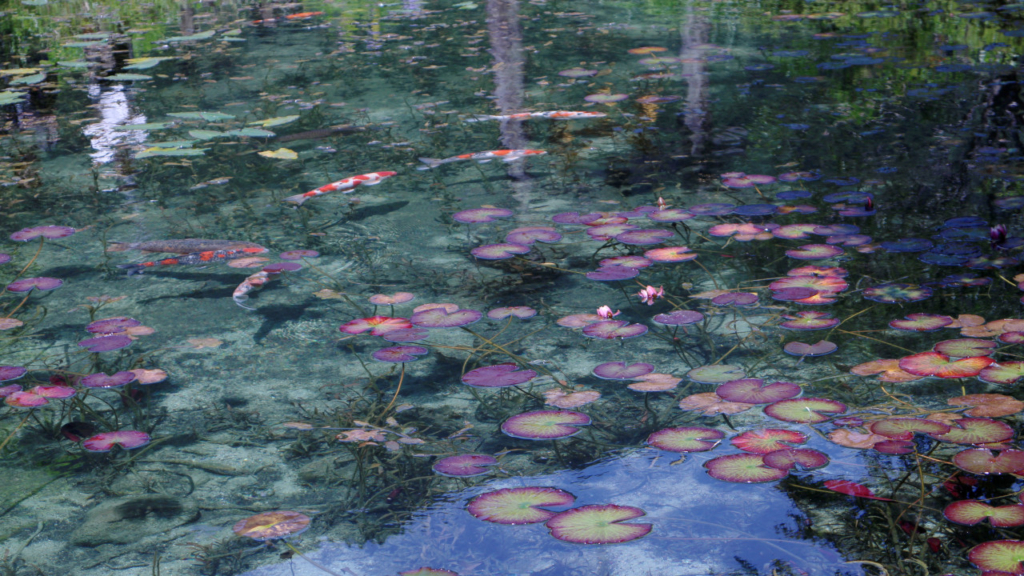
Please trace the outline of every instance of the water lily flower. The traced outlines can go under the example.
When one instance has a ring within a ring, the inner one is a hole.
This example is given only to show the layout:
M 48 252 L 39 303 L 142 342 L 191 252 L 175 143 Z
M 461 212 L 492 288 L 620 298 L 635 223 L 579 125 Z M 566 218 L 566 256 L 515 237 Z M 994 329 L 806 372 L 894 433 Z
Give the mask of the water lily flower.
M 622 312 L 617 310 L 614 313 L 609 306 L 605 305 L 597 308 L 596 314 L 601 318 L 605 320 L 609 320 L 614 317 L 620 314 Z
M 656 205 L 659 210 L 665 210 L 668 206 L 668 205 L 663 198 L 659 196 L 658 200 Z
M 999 224 L 990 228 L 990 242 L 992 249 L 996 249 L 1006 242 L 1007 236 L 1007 227 L 1003 224 Z
M 640 298 L 642 302 L 650 306 L 654 304 L 657 299 L 664 297 L 664 290 L 662 286 L 656 289 L 652 286 L 648 285 L 646 288 L 640 290 L 637 294 Z

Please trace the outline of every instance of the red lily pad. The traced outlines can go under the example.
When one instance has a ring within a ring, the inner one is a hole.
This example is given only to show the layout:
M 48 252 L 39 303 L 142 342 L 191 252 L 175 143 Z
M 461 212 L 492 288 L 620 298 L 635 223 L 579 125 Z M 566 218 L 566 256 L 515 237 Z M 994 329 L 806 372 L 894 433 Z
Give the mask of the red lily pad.
M 997 540 L 982 543 L 971 549 L 968 554 L 968 560 L 977 567 L 989 574 L 994 573 L 999 576 L 1024 574 L 1024 541 L 1012 540 Z
M 943 434 L 949 431 L 950 427 L 940 422 L 918 418 L 888 418 L 871 423 L 869 430 L 873 433 L 899 440 L 911 440 L 915 433 L 928 434 Z
M 582 330 L 583 335 L 591 338 L 608 339 L 608 340 L 618 338 L 623 339 L 636 337 L 647 333 L 648 327 L 641 324 L 631 324 L 626 321 L 607 320 L 587 325 Z
M 943 514 L 948 521 L 964 525 L 975 525 L 987 519 L 993 527 L 1012 527 L 1024 525 L 1024 505 L 1018 504 L 1000 506 L 996 507 L 980 501 L 971 499 L 952 502 L 944 509 Z
M 765 454 L 779 450 L 791 448 L 793 444 L 802 444 L 806 442 L 807 436 L 801 432 L 782 429 L 764 429 L 747 431 L 731 439 L 732 444 L 743 451 L 756 454 Z
M 928 332 L 938 330 L 953 323 L 953 319 L 948 316 L 935 314 L 917 313 L 907 315 L 903 320 L 894 320 L 890 321 L 889 326 L 895 329 L 906 331 L 923 332 Z
M 786 255 L 791 258 L 801 260 L 811 260 L 832 258 L 840 255 L 844 253 L 843 249 L 837 246 L 825 244 L 808 244 L 786 251 Z
M 784 225 L 772 231 L 772 233 L 775 237 L 783 239 L 805 239 L 809 238 L 819 226 L 815 224 L 806 223 L 804 224 L 794 224 Z
M 457 477 L 462 478 L 483 475 L 489 473 L 489 467 L 497 465 L 498 461 L 493 456 L 482 454 L 464 454 L 442 458 L 433 464 L 432 469 L 437 474 L 450 477 Z
M 960 418 L 949 423 L 950 428 L 948 432 L 941 434 L 929 434 L 934 438 L 941 441 L 962 444 L 981 444 L 1002 442 L 1013 437 L 1014 432 L 1012 428 L 1003 422 L 986 418 Z
M 711 303 L 717 306 L 731 306 L 744 307 L 756 305 L 759 298 L 757 294 L 744 292 L 729 292 L 712 298 Z
M 773 403 L 764 408 L 764 413 L 769 416 L 785 422 L 796 423 L 805 423 L 809 424 L 825 422 L 832 416 L 844 413 L 847 409 L 845 404 L 833 400 L 817 398 L 794 398 Z
M 91 437 L 83 441 L 82 446 L 85 450 L 93 452 L 107 452 L 113 449 L 114 446 L 119 446 L 124 449 L 134 449 L 145 445 L 150 442 L 150 436 L 144 432 L 129 430 L 102 433 Z
M 88 388 L 108 388 L 124 386 L 136 379 L 136 375 L 130 371 L 122 371 L 109 375 L 102 373 L 98 373 L 87 375 L 81 379 L 81 385 Z
M 514 229 L 507 234 L 505 240 L 509 243 L 524 245 L 530 245 L 536 242 L 547 243 L 554 243 L 559 241 L 563 236 L 554 229 L 555 228 L 535 226 Z
M 461 379 L 463 383 L 474 387 L 497 388 L 514 386 L 524 384 L 537 376 L 537 372 L 532 370 L 520 370 L 518 365 L 511 363 L 501 364 L 477 368 L 464 374 Z
M 879 380 L 885 382 L 907 382 L 921 379 L 922 377 L 908 373 L 900 369 L 898 359 L 881 359 L 863 363 L 853 367 L 850 372 L 857 375 L 866 376 L 880 374 Z
M 508 525 L 518 525 L 544 522 L 554 517 L 557 513 L 543 508 L 570 506 L 576 498 L 570 493 L 555 488 L 545 487 L 520 487 L 518 488 L 506 488 L 481 494 L 473 498 L 467 505 L 467 511 L 476 518 L 489 522 Z
M 788 276 L 774 281 L 769 285 L 769 289 L 774 290 L 779 290 L 787 288 L 809 288 L 818 292 L 837 293 L 845 291 L 848 287 L 848 283 L 840 277 L 834 276 L 805 275 L 807 276 Z
M 1015 383 L 1022 377 L 1024 377 L 1024 362 L 1020 361 L 1007 361 L 992 364 L 982 369 L 978 376 L 983 382 L 1002 385 L 1010 385 Z
M 840 320 L 824 312 L 810 311 L 802 311 L 789 315 L 782 316 L 788 321 L 780 323 L 780 327 L 792 330 L 800 330 L 805 331 L 829 329 L 839 325 Z
M 91 353 L 99 353 L 117 350 L 129 346 L 133 341 L 129 336 L 122 334 L 116 334 L 114 335 L 102 336 L 88 339 L 78 342 L 78 346 L 88 349 Z
M 739 483 L 759 483 L 776 481 L 788 475 L 788 471 L 764 465 L 763 455 L 757 454 L 748 454 L 744 453 L 721 456 L 708 461 L 704 465 L 711 477 L 725 481 Z
M 42 225 L 23 229 L 10 235 L 10 239 L 16 241 L 27 241 L 39 237 L 50 239 L 55 239 L 67 237 L 75 233 L 76 229 L 70 227 L 53 225 Z
M 663 392 L 675 389 L 682 380 L 670 374 L 658 373 L 651 373 L 635 378 L 639 381 L 629 385 L 626 387 L 631 390 L 645 393 L 652 392 Z
M 14 380 L 21 378 L 27 373 L 27 369 L 19 366 L 0 366 L 0 382 Z
M 646 218 L 652 221 L 669 223 L 674 222 L 679 222 L 694 218 L 696 215 L 685 209 L 665 209 L 647 213 Z
M 942 341 L 934 345 L 933 350 L 951 357 L 962 358 L 985 356 L 989 355 L 997 348 L 997 344 L 993 341 L 970 338 L 961 338 Z
M 789 342 L 784 347 L 784 352 L 793 356 L 808 357 L 818 357 L 834 353 L 838 348 L 837 344 L 827 341 L 819 341 L 812 345 L 800 342 Z
M 507 435 L 516 438 L 538 440 L 552 440 L 570 437 L 580 432 L 582 427 L 590 424 L 591 420 L 588 415 L 578 412 L 568 410 L 548 411 L 543 410 L 527 412 L 513 416 L 505 420 L 500 427 L 501 431 Z
M 697 367 L 689 371 L 686 376 L 694 382 L 704 384 L 720 384 L 731 381 L 744 378 L 746 374 L 740 366 L 715 364 Z
M 789 471 L 799 466 L 802 470 L 811 470 L 824 467 L 830 462 L 828 456 L 821 452 L 816 450 L 805 448 L 785 448 L 768 453 L 763 455 L 763 461 L 766 466 L 782 470 Z
M 912 441 L 900 440 L 884 440 L 874 444 L 872 448 L 881 453 L 896 455 L 902 455 L 914 453 L 916 449 L 916 445 Z
M 933 376 L 947 379 L 951 379 L 977 376 L 986 367 L 995 361 L 991 358 L 986 356 L 962 358 L 952 362 L 947 354 L 931 351 L 916 354 L 902 358 L 899 362 L 899 368 L 911 374 L 918 376 Z
M 86 331 L 96 334 L 114 334 L 123 332 L 129 328 L 136 327 L 142 325 L 139 321 L 132 318 L 124 317 L 115 317 L 95 321 L 86 326 Z
M 628 268 L 641 269 L 652 266 L 653 262 L 644 257 L 636 255 L 625 255 L 621 256 L 616 256 L 604 259 L 598 262 L 600 266 L 624 266 Z
M 729 381 L 717 387 L 716 394 L 727 401 L 754 404 L 767 404 L 795 397 L 801 393 L 802 389 L 798 384 L 787 382 L 776 382 L 766 385 L 762 379 L 748 378 Z
M 847 480 L 829 480 L 824 482 L 824 486 L 828 489 L 840 493 L 857 497 L 885 501 L 893 501 L 890 499 L 876 496 L 871 489 L 861 484 Z
M 972 448 L 960 452 L 953 456 L 952 462 L 961 469 L 968 472 L 981 475 L 996 474 L 1018 474 L 1024 467 L 1024 451 L 1010 449 L 995 452 L 984 448 Z
M 725 434 L 719 430 L 702 427 L 677 427 L 660 430 L 651 434 L 647 440 L 647 444 L 666 451 L 681 453 L 692 452 L 709 451 L 719 444 Z
M 552 537 L 564 541 L 582 544 L 608 544 L 632 541 L 647 535 L 653 528 L 653 524 L 626 524 L 625 521 L 645 516 L 645 512 L 639 508 L 609 504 L 604 505 L 588 505 L 566 511 L 558 514 L 546 522 L 545 526 L 550 529 Z
M 50 277 L 37 277 L 33 278 L 23 278 L 15 281 L 8 285 L 7 290 L 11 292 L 29 292 L 33 290 L 47 291 L 55 289 L 62 285 L 63 281 L 59 279 Z

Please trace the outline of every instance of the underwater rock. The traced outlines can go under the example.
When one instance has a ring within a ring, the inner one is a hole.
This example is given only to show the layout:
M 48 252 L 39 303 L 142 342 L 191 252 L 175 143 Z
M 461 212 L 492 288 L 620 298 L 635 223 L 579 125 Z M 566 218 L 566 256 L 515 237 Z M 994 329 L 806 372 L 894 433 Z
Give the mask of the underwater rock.
M 128 544 L 149 536 L 161 533 L 196 520 L 200 514 L 198 505 L 193 499 L 159 495 L 138 495 L 109 500 L 100 504 L 88 512 L 82 525 L 72 533 L 70 540 L 73 545 L 92 547 L 104 544 Z

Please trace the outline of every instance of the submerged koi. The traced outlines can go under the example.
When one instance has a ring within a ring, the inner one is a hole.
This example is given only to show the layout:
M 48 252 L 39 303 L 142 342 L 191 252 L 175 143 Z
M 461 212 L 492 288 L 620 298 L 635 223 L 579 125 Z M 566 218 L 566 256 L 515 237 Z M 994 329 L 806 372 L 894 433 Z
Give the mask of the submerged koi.
M 263 270 L 249 276 L 234 290 L 232 298 L 236 304 L 243 308 L 253 310 L 242 303 L 249 298 L 248 293 L 256 288 L 261 287 L 271 279 L 271 275 L 276 275 L 276 273 L 269 272 Z
M 315 11 L 313 12 L 305 12 L 297 13 L 285 16 L 286 19 L 290 20 L 301 19 L 305 19 L 325 14 L 321 11 Z
M 465 154 L 455 156 L 443 159 L 419 158 L 419 160 L 427 165 L 418 169 L 423 170 L 430 169 L 444 164 L 466 160 L 472 160 L 481 163 L 485 163 L 495 159 L 500 159 L 505 162 L 512 162 L 530 156 L 545 155 L 547 152 L 543 150 L 521 149 L 513 149 L 511 150 L 499 150 Z
M 397 174 L 397 172 L 391 171 L 384 171 L 370 173 L 349 177 L 302 194 L 300 194 L 285 198 L 283 201 L 294 203 L 300 206 L 308 199 L 331 192 L 340 191 L 344 193 L 349 193 L 355 188 L 362 185 L 369 186 L 378 184 L 385 179 Z
M 238 249 L 205 251 L 192 253 L 179 257 L 133 264 L 118 265 L 119 268 L 128 270 L 129 275 L 139 272 L 151 267 L 173 265 L 195 265 L 240 258 L 246 256 L 268 252 L 266 248 L 257 246 Z
M 549 111 L 547 112 L 537 112 L 521 113 L 505 115 L 478 115 L 463 119 L 467 122 L 476 122 L 492 120 L 502 121 L 511 120 L 520 120 L 539 119 L 562 120 L 585 119 L 606 117 L 607 114 L 599 112 L 577 111 Z

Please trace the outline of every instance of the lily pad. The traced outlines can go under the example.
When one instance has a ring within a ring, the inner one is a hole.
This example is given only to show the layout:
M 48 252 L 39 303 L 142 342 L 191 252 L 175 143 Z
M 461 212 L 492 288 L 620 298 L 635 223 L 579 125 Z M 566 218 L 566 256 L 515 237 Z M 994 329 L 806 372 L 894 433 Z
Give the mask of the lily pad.
M 662 450 L 679 453 L 709 451 L 719 444 L 725 434 L 719 430 L 703 427 L 676 427 L 660 430 L 651 434 L 648 438 L 646 443 Z
M 583 506 L 563 512 L 548 520 L 545 525 L 556 539 L 579 544 L 606 544 L 628 542 L 645 536 L 651 532 L 653 524 L 627 524 L 623 522 L 644 516 L 645 512 L 639 508 L 611 504 Z
M 893 283 L 866 288 L 863 292 L 864 297 L 869 300 L 882 303 L 903 303 L 914 302 L 926 299 L 932 295 L 932 289 L 911 284 Z
M 1024 377 L 1024 361 L 1008 361 L 991 364 L 982 369 L 978 376 L 981 381 L 994 384 L 1005 385 L 1010 385 L 1015 383 Z
M 720 384 L 744 378 L 746 373 L 740 366 L 716 364 L 718 365 L 708 365 L 695 368 L 689 371 L 686 376 L 694 382 L 704 384 Z
M 748 378 L 729 381 L 719 386 L 715 392 L 722 398 L 727 401 L 751 404 L 767 404 L 795 397 L 802 393 L 802 389 L 798 384 L 787 382 L 776 382 L 766 385 L 762 379 Z
M 924 332 L 928 332 L 938 330 L 953 323 L 953 318 L 944 315 L 921 313 L 908 314 L 903 320 L 892 320 L 888 325 L 892 328 L 905 331 Z
M 732 444 L 745 452 L 757 454 L 765 454 L 779 450 L 790 448 L 795 444 L 802 444 L 806 442 L 807 436 L 801 432 L 782 429 L 762 429 L 760 430 L 749 430 L 731 439 Z
M 1010 540 L 997 540 L 985 542 L 976 546 L 969 551 L 968 556 L 969 561 L 982 570 L 1001 575 L 1016 575 L 1024 573 L 1024 541 Z
M 954 464 L 963 470 L 975 474 L 983 475 L 996 474 L 1017 474 L 1024 469 L 1024 451 L 1010 449 L 995 452 L 982 448 L 972 448 L 957 453 L 952 460 Z
M 710 460 L 704 464 L 710 476 L 717 479 L 737 483 L 760 483 L 776 481 L 788 475 L 788 471 L 764 465 L 763 455 L 747 453 L 722 456 Z
M 1024 505 L 1018 504 L 995 507 L 981 501 L 973 500 L 962 500 L 953 502 L 944 509 L 943 514 L 948 521 L 964 525 L 975 525 L 987 519 L 993 527 L 1012 527 L 1024 525 Z
M 520 487 L 516 488 L 506 488 L 481 494 L 473 498 L 467 505 L 467 511 L 476 518 L 489 522 L 508 525 L 518 525 L 544 522 L 554 517 L 557 513 L 543 508 L 568 506 L 574 503 L 575 498 L 572 494 L 555 488 L 545 487 Z
M 833 353 L 839 349 L 837 345 L 831 342 L 822 340 L 812 345 L 801 342 L 789 342 L 784 347 L 784 352 L 793 356 L 808 357 L 818 357 L 828 355 Z
M 495 388 L 515 386 L 526 383 L 537 376 L 537 372 L 532 370 L 520 370 L 518 365 L 510 363 L 502 364 L 477 368 L 466 373 L 462 376 L 461 381 L 468 385 L 476 387 Z
M 899 368 L 911 374 L 918 376 L 932 376 L 947 379 L 951 379 L 977 376 L 986 367 L 995 362 L 992 358 L 985 356 L 963 358 L 953 361 L 946 355 L 935 351 L 919 353 L 902 358 L 899 362 Z
M 934 438 L 941 441 L 962 444 L 981 444 L 1002 442 L 1013 437 L 1014 433 L 1013 428 L 1003 422 L 986 418 L 962 418 L 949 423 L 949 431 L 941 434 L 929 434 Z
M 829 459 L 827 455 L 819 451 L 807 448 L 785 448 L 768 453 L 763 455 L 763 461 L 765 465 L 782 470 L 790 471 L 798 467 L 803 470 L 811 470 L 824 467 L 829 463 Z
M 626 321 L 607 320 L 593 323 L 583 327 L 582 331 L 583 335 L 592 338 L 596 338 L 609 340 L 617 338 L 622 339 L 631 338 L 643 335 L 648 331 L 648 327 L 641 324 L 631 324 Z
M 869 428 L 872 433 L 899 440 L 912 440 L 914 433 L 931 434 L 943 434 L 948 432 L 950 427 L 940 422 L 918 418 L 887 418 L 872 423 Z
M 548 411 L 542 410 L 523 413 L 510 417 L 501 424 L 500 430 L 507 435 L 515 438 L 537 440 L 553 440 L 570 437 L 580 432 L 582 427 L 590 424 L 591 420 L 588 415 L 578 412 L 568 410 Z
M 832 416 L 844 413 L 847 409 L 845 404 L 833 400 L 817 398 L 794 398 L 773 403 L 764 408 L 764 413 L 769 416 L 785 422 L 811 424 L 825 422 Z
M 608 362 L 597 366 L 592 371 L 593 375 L 603 379 L 618 380 L 627 380 L 637 378 L 653 372 L 655 366 L 645 363 L 639 363 L 627 364 L 624 362 Z
M 490 467 L 497 465 L 498 461 L 493 456 L 482 454 L 464 454 L 462 455 L 452 456 L 440 459 L 432 465 L 432 470 L 436 473 L 445 476 L 463 478 L 483 475 L 488 473 Z

